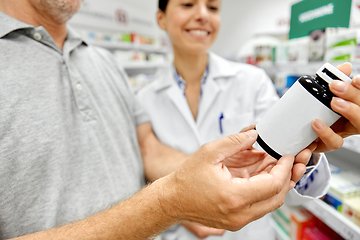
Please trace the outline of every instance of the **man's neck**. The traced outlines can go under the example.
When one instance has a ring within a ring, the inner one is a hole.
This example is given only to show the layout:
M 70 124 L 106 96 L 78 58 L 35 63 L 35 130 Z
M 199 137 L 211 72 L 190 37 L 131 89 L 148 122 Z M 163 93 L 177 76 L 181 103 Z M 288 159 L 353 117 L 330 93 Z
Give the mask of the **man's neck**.
M 0 3 L 0 10 L 6 14 L 18 20 L 28 24 L 34 26 L 34 27 L 43 26 L 52 37 L 59 48 L 62 49 L 67 35 L 66 23 L 58 23 L 52 19 L 49 15 L 36 9 L 33 5 L 26 0 L 2 0 Z
M 174 48 L 174 64 L 175 68 L 180 75 L 187 83 L 188 84 L 199 84 L 201 78 L 205 71 L 207 65 L 208 59 L 208 55 L 207 53 L 197 54 L 193 54 L 185 53 L 180 51 L 176 51 Z

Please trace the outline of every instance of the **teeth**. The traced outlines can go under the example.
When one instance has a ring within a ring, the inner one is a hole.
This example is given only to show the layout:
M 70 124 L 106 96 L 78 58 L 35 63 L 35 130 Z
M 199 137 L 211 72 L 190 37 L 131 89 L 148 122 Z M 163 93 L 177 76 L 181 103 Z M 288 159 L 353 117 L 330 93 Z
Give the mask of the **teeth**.
M 204 36 L 208 35 L 208 32 L 207 31 L 197 30 L 191 30 L 190 33 L 197 35 Z

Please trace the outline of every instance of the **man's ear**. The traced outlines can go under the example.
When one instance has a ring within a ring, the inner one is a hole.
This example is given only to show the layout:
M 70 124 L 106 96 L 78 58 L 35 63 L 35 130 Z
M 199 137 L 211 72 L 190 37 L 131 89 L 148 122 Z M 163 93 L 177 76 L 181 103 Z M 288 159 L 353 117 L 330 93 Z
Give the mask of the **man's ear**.
M 157 12 L 156 18 L 157 16 L 157 22 L 160 28 L 166 31 L 167 29 L 165 19 L 165 13 L 161 10 L 159 9 Z

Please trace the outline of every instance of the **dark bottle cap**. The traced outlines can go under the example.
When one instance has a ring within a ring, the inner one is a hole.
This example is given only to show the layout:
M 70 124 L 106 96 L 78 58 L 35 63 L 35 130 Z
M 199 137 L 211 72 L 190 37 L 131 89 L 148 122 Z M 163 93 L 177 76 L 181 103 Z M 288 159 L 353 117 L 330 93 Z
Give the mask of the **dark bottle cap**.
M 335 67 L 328 63 L 325 63 L 316 73 L 316 77 L 308 76 L 303 76 L 299 78 L 299 83 L 310 93 L 327 107 L 332 110 L 330 103 L 332 99 L 335 95 L 331 92 L 329 88 L 329 84 L 334 80 L 340 80 L 351 84 L 351 79 L 345 74 Z
M 301 85 L 311 94 L 326 106 L 330 109 L 332 110 L 332 109 L 330 105 L 332 99 L 335 95 L 330 91 L 328 83 L 322 79 L 318 76 L 314 77 L 310 76 L 301 76 L 298 81 Z

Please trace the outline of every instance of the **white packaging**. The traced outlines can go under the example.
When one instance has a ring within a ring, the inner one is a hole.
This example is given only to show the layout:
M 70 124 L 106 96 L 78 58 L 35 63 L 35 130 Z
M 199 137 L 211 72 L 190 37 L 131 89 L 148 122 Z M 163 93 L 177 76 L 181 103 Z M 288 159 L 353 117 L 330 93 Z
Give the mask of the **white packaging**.
M 338 120 L 341 116 L 330 109 L 310 93 L 297 81 L 278 102 L 260 121 L 256 126 L 258 134 L 258 143 L 264 150 L 277 159 L 287 154 L 296 155 L 305 148 L 317 138 L 317 134 L 312 129 L 311 124 L 315 119 L 319 119 L 329 126 Z M 334 80 L 324 72 L 327 70 L 335 75 L 335 79 L 340 79 L 347 82 L 351 82 L 351 79 L 335 67 L 327 63 L 316 73 L 321 78 L 329 83 Z
M 333 48 L 327 49 L 326 52 L 324 60 L 330 62 L 341 61 L 354 61 L 356 58 L 357 45 L 350 45 L 348 46 L 341 46 Z
M 306 36 L 307 37 L 303 37 L 294 39 L 290 39 L 288 42 L 288 58 L 289 62 L 294 62 L 302 64 L 304 64 L 308 63 L 309 59 L 309 51 L 310 37 Z
M 342 46 L 356 46 L 357 44 L 357 36 L 358 34 L 356 29 L 338 28 L 327 28 L 325 33 L 326 35 L 326 48 L 329 49 Z

